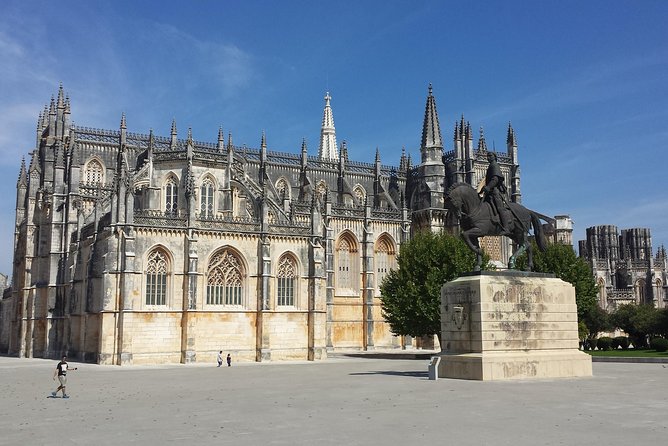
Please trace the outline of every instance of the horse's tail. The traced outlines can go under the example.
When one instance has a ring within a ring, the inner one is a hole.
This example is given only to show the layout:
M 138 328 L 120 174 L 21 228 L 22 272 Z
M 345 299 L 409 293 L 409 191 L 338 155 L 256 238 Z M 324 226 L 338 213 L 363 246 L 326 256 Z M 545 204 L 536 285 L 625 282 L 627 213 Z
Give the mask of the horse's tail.
M 531 218 L 532 224 L 534 231 L 535 238 L 537 245 L 541 252 L 545 252 L 547 248 L 547 241 L 543 229 L 542 225 L 538 216 L 532 211 L 530 211 Z

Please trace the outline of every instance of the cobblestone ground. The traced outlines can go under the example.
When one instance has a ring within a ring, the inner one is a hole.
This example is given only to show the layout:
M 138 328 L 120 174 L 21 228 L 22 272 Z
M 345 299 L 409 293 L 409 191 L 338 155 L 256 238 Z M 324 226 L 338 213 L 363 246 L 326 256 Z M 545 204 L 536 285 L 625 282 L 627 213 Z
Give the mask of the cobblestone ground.
M 427 379 L 427 360 L 356 358 L 337 358 L 318 363 L 238 363 L 229 368 L 212 365 L 183 365 L 140 367 L 119 367 L 72 363 L 80 369 L 69 374 L 68 392 L 71 399 L 48 398 L 56 386 L 51 377 L 57 361 L 0 357 L 0 373 L 5 391 L 0 406 L 0 445 L 80 444 L 85 445 L 165 444 L 304 445 L 589 445 L 663 445 L 668 437 L 668 367 L 664 364 L 635 364 L 595 363 L 593 378 L 552 380 L 489 382 Z

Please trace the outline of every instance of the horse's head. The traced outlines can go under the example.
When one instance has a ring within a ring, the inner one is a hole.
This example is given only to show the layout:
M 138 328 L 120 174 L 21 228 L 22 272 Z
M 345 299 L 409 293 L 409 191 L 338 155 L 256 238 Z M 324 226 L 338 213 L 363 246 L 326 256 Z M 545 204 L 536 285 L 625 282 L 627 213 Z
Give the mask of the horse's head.
M 478 206 L 480 201 L 476 192 L 468 183 L 456 183 L 448 189 L 444 206 L 447 209 L 451 209 L 459 215 L 462 213 L 469 214 Z

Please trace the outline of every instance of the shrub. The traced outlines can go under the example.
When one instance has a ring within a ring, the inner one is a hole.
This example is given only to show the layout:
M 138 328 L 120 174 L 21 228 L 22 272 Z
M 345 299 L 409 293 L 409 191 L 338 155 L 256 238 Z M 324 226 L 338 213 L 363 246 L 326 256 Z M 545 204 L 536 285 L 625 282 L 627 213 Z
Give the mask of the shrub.
M 650 344 L 652 349 L 653 349 L 658 352 L 664 352 L 668 351 L 668 339 L 660 338 L 661 337 L 657 337 L 652 339 L 651 338 Z
M 633 345 L 634 349 L 642 349 L 647 347 L 647 343 L 646 338 L 643 334 L 638 336 L 631 336 L 631 342 Z
M 595 338 L 591 338 L 586 341 L 586 350 L 595 350 L 597 346 L 597 339 Z
M 612 348 L 617 350 L 620 346 L 623 350 L 627 350 L 629 346 L 629 341 L 628 337 L 624 336 L 618 336 L 612 339 Z
M 612 338 L 608 337 L 603 337 L 599 338 L 597 343 L 599 350 L 610 350 L 613 340 Z

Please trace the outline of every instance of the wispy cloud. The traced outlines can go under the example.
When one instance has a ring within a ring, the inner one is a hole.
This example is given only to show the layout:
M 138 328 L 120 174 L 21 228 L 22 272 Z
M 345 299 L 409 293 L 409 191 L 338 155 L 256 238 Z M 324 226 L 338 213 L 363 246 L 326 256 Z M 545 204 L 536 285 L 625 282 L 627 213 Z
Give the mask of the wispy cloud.
M 627 95 L 637 91 L 652 88 L 651 76 L 644 76 L 644 82 L 639 83 L 632 74 L 640 70 L 647 72 L 659 66 L 663 66 L 664 70 L 657 70 L 654 82 L 664 82 L 663 78 L 668 57 L 668 52 L 663 51 L 651 54 L 639 56 L 633 59 L 623 58 L 593 64 L 589 66 L 582 67 L 571 76 L 557 82 L 547 79 L 548 83 L 534 91 L 524 92 L 520 91 L 510 105 L 494 106 L 486 110 L 482 110 L 478 113 L 483 121 L 492 120 L 500 116 L 512 116 L 516 117 L 524 115 L 536 116 L 556 109 L 571 108 L 576 105 L 587 104 L 607 100 L 622 95 Z

